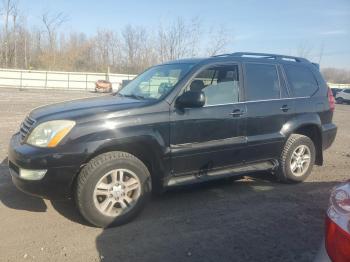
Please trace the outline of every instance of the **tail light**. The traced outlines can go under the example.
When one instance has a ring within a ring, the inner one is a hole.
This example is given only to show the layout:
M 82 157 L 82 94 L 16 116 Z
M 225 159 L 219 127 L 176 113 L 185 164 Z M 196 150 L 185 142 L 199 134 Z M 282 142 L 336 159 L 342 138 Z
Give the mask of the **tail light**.
M 332 91 L 328 86 L 328 100 L 330 108 L 331 111 L 333 112 L 335 108 L 335 99 L 333 95 Z
M 331 196 L 330 202 L 330 206 L 327 213 L 326 224 L 326 242 L 325 244 L 327 252 L 329 256 L 333 262 L 350 262 L 350 182 L 348 182 L 336 187 Z

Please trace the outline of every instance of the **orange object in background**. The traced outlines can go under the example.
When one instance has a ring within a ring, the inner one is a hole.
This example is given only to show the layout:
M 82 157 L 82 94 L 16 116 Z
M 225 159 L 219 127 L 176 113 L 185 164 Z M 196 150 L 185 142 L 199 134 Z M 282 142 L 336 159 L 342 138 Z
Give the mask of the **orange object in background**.
M 95 91 L 98 92 L 109 93 L 113 91 L 112 84 L 112 83 L 106 80 L 98 80 L 97 82 L 96 80 L 95 87 Z

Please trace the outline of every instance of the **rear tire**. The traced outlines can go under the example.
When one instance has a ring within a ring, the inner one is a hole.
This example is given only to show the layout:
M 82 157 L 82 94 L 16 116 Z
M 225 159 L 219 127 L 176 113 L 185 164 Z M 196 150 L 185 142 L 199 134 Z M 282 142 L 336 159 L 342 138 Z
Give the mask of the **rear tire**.
M 315 160 L 316 153 L 314 144 L 312 140 L 308 137 L 303 135 L 297 134 L 292 134 L 288 139 L 285 145 L 280 158 L 278 167 L 277 174 L 279 181 L 289 183 L 296 183 L 304 181 L 310 174 L 312 170 Z
M 139 159 L 132 155 L 124 152 L 115 151 L 102 154 L 92 159 L 82 170 L 78 176 L 76 185 L 75 200 L 78 208 L 83 217 L 92 224 L 98 227 L 107 227 L 119 225 L 126 223 L 133 219 L 143 208 L 151 190 L 151 181 L 150 174 L 146 166 Z
M 344 99 L 341 97 L 337 98 L 336 97 L 336 102 L 339 104 L 343 104 L 344 103 Z

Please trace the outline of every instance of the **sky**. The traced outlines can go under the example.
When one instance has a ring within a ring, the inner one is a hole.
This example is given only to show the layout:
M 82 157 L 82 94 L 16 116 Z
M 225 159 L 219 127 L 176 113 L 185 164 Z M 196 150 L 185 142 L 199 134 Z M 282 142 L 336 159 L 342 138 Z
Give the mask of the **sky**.
M 20 8 L 27 18 L 27 23 L 38 26 L 40 22 L 40 16 L 44 11 L 59 12 L 65 13 L 69 19 L 60 29 L 69 32 L 83 32 L 91 36 L 99 29 L 106 29 L 119 30 L 128 24 L 145 27 L 151 30 L 157 30 L 159 23 L 169 23 L 180 17 L 188 21 L 194 18 L 200 19 L 202 31 L 224 27 L 230 41 L 227 48 L 229 52 L 243 51 L 276 53 L 290 55 L 298 55 L 303 50 L 310 50 L 309 58 L 315 62 L 321 62 L 321 67 L 333 67 L 350 69 L 350 0 L 219 0 L 213 1 L 201 0 L 178 0 L 174 1 L 156 0 L 139 1 L 133 0 L 101 0 L 97 1 L 81 0 L 20 0 Z

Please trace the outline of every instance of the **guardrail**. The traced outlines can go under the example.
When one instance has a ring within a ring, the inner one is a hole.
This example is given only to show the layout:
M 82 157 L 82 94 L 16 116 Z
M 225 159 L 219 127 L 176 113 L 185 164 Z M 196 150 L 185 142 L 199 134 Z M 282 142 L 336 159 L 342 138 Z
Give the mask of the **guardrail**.
M 327 83 L 330 88 L 338 88 L 343 89 L 350 88 L 350 84 L 343 84 L 331 83 Z
M 122 74 L 79 72 L 44 71 L 32 70 L 0 69 L 0 86 L 5 87 L 16 88 L 49 89 L 82 90 L 95 90 L 95 82 L 98 80 L 109 80 L 112 84 L 114 91 L 118 89 L 124 80 L 132 80 L 136 75 Z

